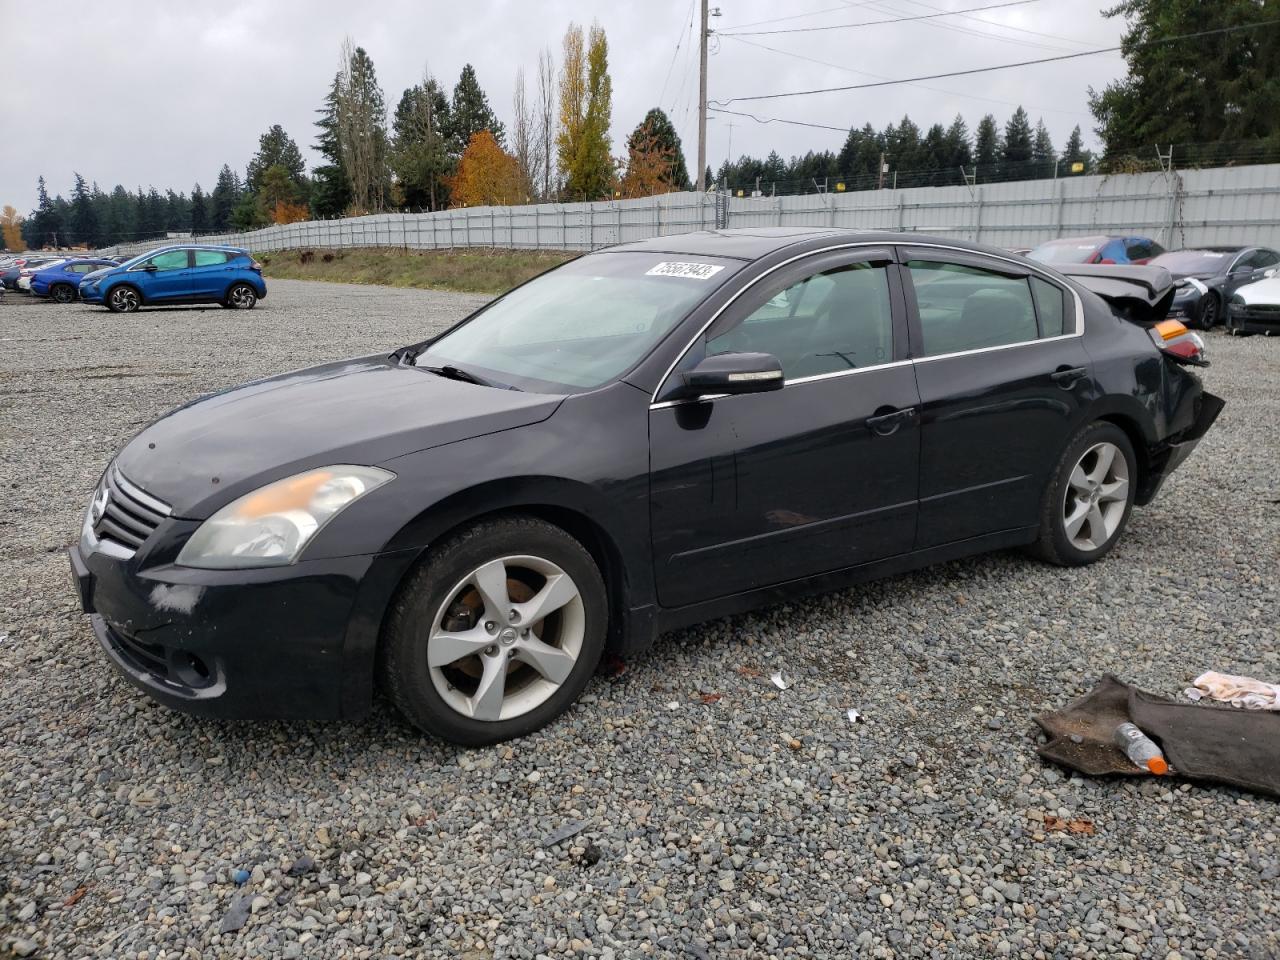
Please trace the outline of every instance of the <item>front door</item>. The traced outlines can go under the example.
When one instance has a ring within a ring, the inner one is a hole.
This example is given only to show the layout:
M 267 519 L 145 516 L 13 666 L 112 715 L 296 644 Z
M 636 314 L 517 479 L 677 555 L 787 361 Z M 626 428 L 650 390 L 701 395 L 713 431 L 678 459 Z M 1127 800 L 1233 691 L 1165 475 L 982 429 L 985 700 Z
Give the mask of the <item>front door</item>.
M 779 391 L 679 402 L 663 402 L 661 387 L 650 415 L 652 537 L 659 598 L 664 607 L 676 607 L 869 562 L 911 550 L 915 529 L 919 440 L 917 392 L 910 362 L 905 359 L 905 317 L 901 289 L 888 247 L 816 255 L 778 270 L 739 296 L 677 364 L 676 375 L 710 353 L 765 352 L 779 357 L 787 383 Z
M 189 285 L 191 277 L 189 251 L 185 249 L 162 251 L 130 270 L 136 277 L 146 302 L 162 302 L 189 295 Z
M 924 548 L 1037 524 L 1041 499 L 1048 478 L 1071 435 L 1080 427 L 1095 389 L 1090 360 L 1084 348 L 1075 296 L 1066 287 L 1014 262 L 996 267 L 990 258 L 930 248 L 908 248 L 901 251 L 912 326 L 913 355 L 922 404 L 919 534 L 915 546 Z

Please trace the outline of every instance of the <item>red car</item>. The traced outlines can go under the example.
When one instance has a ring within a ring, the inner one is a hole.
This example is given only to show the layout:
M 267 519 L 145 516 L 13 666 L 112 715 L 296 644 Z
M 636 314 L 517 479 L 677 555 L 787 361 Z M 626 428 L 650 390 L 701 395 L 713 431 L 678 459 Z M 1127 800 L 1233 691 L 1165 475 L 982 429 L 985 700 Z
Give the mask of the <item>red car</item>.
M 1059 239 L 1045 242 L 1027 254 L 1030 259 L 1051 265 L 1092 263 L 1097 264 L 1145 264 L 1152 258 L 1164 253 L 1164 248 L 1150 238 L 1142 237 L 1089 236 Z

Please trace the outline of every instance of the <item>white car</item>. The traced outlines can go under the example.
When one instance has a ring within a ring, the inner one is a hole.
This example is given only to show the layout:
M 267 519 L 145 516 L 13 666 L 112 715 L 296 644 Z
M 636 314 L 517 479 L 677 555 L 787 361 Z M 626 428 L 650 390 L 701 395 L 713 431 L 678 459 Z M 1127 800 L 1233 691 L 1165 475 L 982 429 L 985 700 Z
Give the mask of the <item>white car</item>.
M 1226 328 L 1229 335 L 1238 336 L 1259 333 L 1269 336 L 1275 334 L 1280 335 L 1280 274 L 1274 274 L 1270 277 L 1238 288 L 1230 299 L 1227 309 Z

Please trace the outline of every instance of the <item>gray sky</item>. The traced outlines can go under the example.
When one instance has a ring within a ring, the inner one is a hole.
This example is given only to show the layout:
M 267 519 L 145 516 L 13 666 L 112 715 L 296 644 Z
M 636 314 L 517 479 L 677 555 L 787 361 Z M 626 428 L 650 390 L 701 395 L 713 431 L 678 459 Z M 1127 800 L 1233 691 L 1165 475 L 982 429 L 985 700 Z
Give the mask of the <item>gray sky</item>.
M 114 0 L 90 14 L 49 17 L 18 13 L 18 0 L 0 0 L 0 90 L 5 91 L 5 132 L 0 140 L 0 204 L 11 203 L 24 213 L 34 205 L 36 176 L 44 174 L 53 193 L 69 193 L 75 170 L 107 190 L 117 183 L 189 190 L 197 180 L 208 191 L 225 161 L 242 173 L 262 134 L 272 123 L 281 123 L 314 165 L 312 121 L 336 70 L 344 35 L 367 48 L 392 110 L 404 88 L 418 81 L 427 67 L 450 90 L 465 62 L 471 62 L 499 117 L 509 123 L 515 70 L 522 65 L 532 88 L 539 49 L 550 45 L 557 58 L 567 23 L 599 20 L 609 38 L 615 153 L 649 108 L 659 104 L 671 114 L 696 177 L 697 0 L 648 0 L 638 3 L 569 0 L 444 2 L 297 0 L 221 0 L 215 5 Z M 713 39 L 708 95 L 719 99 L 900 78 L 1025 60 L 1117 44 L 1123 23 L 1098 14 L 1104 0 L 1034 0 L 1026 4 L 954 17 L 846 29 Z M 1019 102 L 1048 125 L 1059 148 L 1077 123 L 1094 144 L 1086 93 L 1125 73 L 1119 54 L 1103 55 L 915 85 L 736 104 L 732 110 L 843 127 L 871 122 L 877 129 L 907 113 L 922 128 L 963 114 L 972 129 L 990 111 L 1003 123 Z M 996 0 L 724 0 L 712 28 L 774 30 L 868 21 L 989 5 Z M 720 117 L 709 122 L 708 162 L 716 168 L 729 152 L 791 156 L 812 149 L 839 149 L 844 137 L 838 132 Z

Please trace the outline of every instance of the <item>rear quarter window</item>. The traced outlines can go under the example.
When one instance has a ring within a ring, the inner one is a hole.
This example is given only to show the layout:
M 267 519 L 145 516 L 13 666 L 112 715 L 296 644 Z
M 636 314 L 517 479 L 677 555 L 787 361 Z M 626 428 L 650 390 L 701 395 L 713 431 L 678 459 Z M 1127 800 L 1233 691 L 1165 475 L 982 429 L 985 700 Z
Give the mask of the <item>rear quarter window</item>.
M 1048 281 L 1032 276 L 1031 284 L 1039 320 L 1041 337 L 1055 337 L 1068 332 L 1066 291 Z

